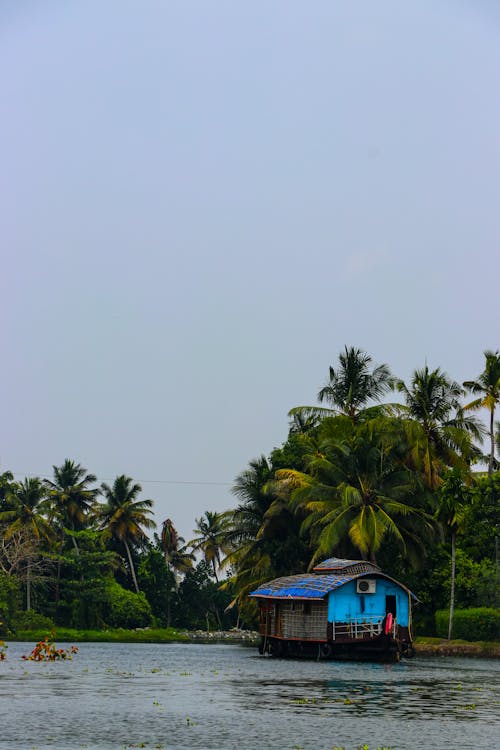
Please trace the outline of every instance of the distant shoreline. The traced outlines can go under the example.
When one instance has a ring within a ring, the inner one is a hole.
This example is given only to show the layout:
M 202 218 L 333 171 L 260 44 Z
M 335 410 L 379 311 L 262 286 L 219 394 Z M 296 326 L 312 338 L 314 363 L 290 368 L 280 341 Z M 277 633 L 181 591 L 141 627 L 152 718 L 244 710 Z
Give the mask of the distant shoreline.
M 76 643 L 89 642 L 132 643 L 230 643 L 257 646 L 259 641 L 259 635 L 256 631 L 238 630 L 208 632 L 199 630 L 193 631 L 177 630 L 173 628 L 158 629 L 154 628 L 131 630 L 81 630 L 65 628 L 55 628 L 54 640 L 63 643 L 72 642 Z M 417 637 L 414 643 L 416 656 L 448 656 L 500 658 L 500 642 L 473 642 L 426 637 Z M 36 642 L 45 638 L 48 634 L 46 630 L 22 631 L 3 638 L 7 641 Z

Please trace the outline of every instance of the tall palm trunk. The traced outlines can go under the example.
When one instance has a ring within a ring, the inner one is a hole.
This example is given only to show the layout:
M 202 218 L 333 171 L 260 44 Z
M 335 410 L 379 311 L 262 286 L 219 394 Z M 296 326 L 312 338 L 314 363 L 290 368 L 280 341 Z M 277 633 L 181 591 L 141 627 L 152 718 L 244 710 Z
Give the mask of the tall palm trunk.
M 72 542 L 77 556 L 79 556 L 79 548 L 77 544 L 76 540 L 74 536 L 71 536 Z
M 170 595 L 170 591 L 169 591 L 167 600 L 166 617 L 166 624 L 167 628 L 171 627 L 171 603 L 170 599 L 171 599 Z
M 494 419 L 494 408 L 492 408 L 490 412 L 490 453 L 488 467 L 488 477 L 492 477 L 494 465 L 495 445 Z
M 451 540 L 451 579 L 450 602 L 449 621 L 448 636 L 448 640 L 451 640 L 452 632 L 454 609 L 455 585 L 455 578 L 456 556 L 456 534 L 453 530 Z
M 57 564 L 56 582 L 55 589 L 55 606 L 57 611 L 60 599 L 60 583 L 61 577 L 62 563 L 60 557 L 62 553 L 63 548 L 64 544 L 64 538 L 62 538 L 57 549 L 57 553 L 59 557 Z
M 126 540 L 124 540 L 124 544 L 127 554 L 130 569 L 136 593 L 140 591 L 137 580 L 134 566 L 129 546 Z
M 28 561 L 27 566 L 26 589 L 26 607 L 27 611 L 31 611 L 31 561 Z

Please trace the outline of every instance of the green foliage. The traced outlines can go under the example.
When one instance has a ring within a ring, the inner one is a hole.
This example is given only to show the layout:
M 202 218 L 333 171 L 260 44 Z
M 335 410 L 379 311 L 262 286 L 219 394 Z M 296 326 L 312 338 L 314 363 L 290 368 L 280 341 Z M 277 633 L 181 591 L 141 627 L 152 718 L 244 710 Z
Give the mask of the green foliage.
M 174 625 L 195 629 L 203 629 L 214 630 L 227 629 L 235 625 L 236 612 L 225 612 L 232 596 L 226 591 L 221 591 L 219 585 L 212 580 L 210 567 L 205 561 L 201 561 L 193 570 L 188 572 L 180 586 L 178 602 L 173 618 Z
M 52 631 L 55 627 L 52 619 L 46 616 L 32 610 L 17 613 L 14 619 L 12 628 L 16 633 L 18 630 L 25 631 L 30 631 L 41 630 Z
M 88 629 L 77 629 L 56 627 L 56 639 L 61 642 L 100 642 L 123 643 L 155 643 L 186 642 L 190 640 L 187 635 L 173 628 L 148 628 L 143 630 L 117 629 L 94 630 Z M 18 631 L 15 635 L 15 640 L 24 641 L 42 640 L 46 634 L 45 630 L 37 631 Z
M 484 476 L 475 477 L 471 492 L 471 502 L 464 514 L 463 529 L 463 534 L 459 542 L 460 547 L 466 551 L 476 562 L 486 558 L 493 562 L 496 556 L 496 541 L 500 535 L 500 471 L 490 477 Z
M 12 629 L 14 620 L 21 608 L 22 604 L 22 595 L 20 582 L 13 576 L 8 576 L 0 573 L 0 634 L 4 634 Z
M 457 549 L 456 563 L 455 597 L 457 606 L 462 609 L 471 607 L 490 606 L 495 603 L 496 590 L 497 586 L 495 565 L 488 560 L 476 563 L 463 550 Z M 424 601 L 433 604 L 437 608 L 444 608 L 448 603 L 451 574 L 451 560 L 447 549 L 442 544 L 430 559 L 429 569 L 422 574 L 422 579 L 416 590 L 417 595 L 421 586 Z
M 57 609 L 57 623 L 66 623 L 73 627 L 82 627 L 91 628 L 104 626 L 109 605 L 109 599 L 106 580 L 101 577 L 79 580 L 68 580 L 63 583 L 62 589 L 66 598 L 62 598 Z
M 173 603 L 177 596 L 175 576 L 169 568 L 164 559 L 164 555 L 158 549 L 150 548 L 139 564 L 138 571 L 138 579 L 141 590 L 145 595 L 151 607 L 152 612 L 157 623 L 163 626 L 168 626 L 169 614 Z
M 152 614 L 151 607 L 143 592 L 136 593 L 126 590 L 114 581 L 110 580 L 107 585 L 106 591 L 107 597 L 107 608 L 106 621 L 109 626 L 116 628 L 133 628 L 148 627 L 152 621 Z
M 52 616 L 58 625 L 89 628 L 102 627 L 106 621 L 104 617 L 108 607 L 107 581 L 117 565 L 117 553 L 103 549 L 101 533 L 89 530 L 82 530 L 71 535 L 78 539 L 78 550 L 72 548 L 52 557 L 58 563 L 60 578 L 52 582 L 52 593 L 54 601 L 49 602 L 47 597 L 44 613 Z
M 329 556 L 342 544 L 349 540 L 362 558 L 375 560 L 375 555 L 387 538 L 392 537 L 405 550 L 407 539 L 418 540 L 417 530 L 425 531 L 430 524 L 421 509 L 410 504 L 410 498 L 417 497 L 420 489 L 417 479 L 405 465 L 402 449 L 404 438 L 398 419 L 384 417 L 354 421 L 344 415 L 323 420 L 316 444 L 311 445 L 305 460 L 306 468 L 304 472 L 281 470 L 277 472 L 278 490 L 289 494 L 292 507 L 307 514 L 301 529 L 310 533 L 315 550 L 313 561 Z
M 500 639 L 500 610 L 486 607 L 463 609 L 456 609 L 454 614 L 453 629 L 453 637 L 471 641 L 495 641 Z M 436 613 L 436 627 L 437 635 L 441 637 L 446 637 L 448 633 L 449 614 L 448 610 L 438 610 Z

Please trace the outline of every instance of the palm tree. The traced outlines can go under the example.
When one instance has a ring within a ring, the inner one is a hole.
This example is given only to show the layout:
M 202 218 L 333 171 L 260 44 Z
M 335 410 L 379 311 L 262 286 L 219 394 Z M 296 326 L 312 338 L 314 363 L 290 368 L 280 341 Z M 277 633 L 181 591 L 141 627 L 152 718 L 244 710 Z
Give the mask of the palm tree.
M 139 588 L 130 548 L 131 545 L 143 542 L 148 538 L 144 530 L 156 527 L 154 521 L 150 518 L 153 501 L 149 499 L 143 500 L 136 499 L 142 489 L 141 484 L 133 483 L 133 479 L 124 475 L 116 476 L 112 487 L 102 482 L 101 489 L 106 502 L 97 511 L 105 537 L 113 538 L 124 546 L 134 586 L 138 594 Z
M 408 497 L 417 497 L 419 490 L 417 478 L 403 465 L 403 450 L 400 431 L 396 420 L 382 419 L 377 423 L 376 419 L 359 425 L 352 422 L 350 418 L 340 416 L 324 423 L 318 449 L 310 454 L 306 472 L 284 469 L 276 472 L 276 478 L 291 498 L 292 506 L 306 512 L 302 531 L 311 533 L 315 549 L 311 565 L 319 559 L 330 555 L 348 539 L 364 558 L 376 563 L 376 554 L 387 536 L 392 537 L 405 551 L 407 542 L 418 545 L 422 534 L 430 529 L 430 521 L 420 509 L 409 504 Z
M 13 480 L 13 475 L 9 470 L 0 474 L 0 511 L 8 509 L 8 498 Z
M 42 539 L 49 540 L 52 534 L 50 526 L 43 514 L 47 490 L 40 478 L 32 477 L 11 485 L 9 493 L 9 501 L 10 509 L 0 513 L 0 522 L 6 523 L 5 537 L 9 538 L 18 532 L 24 532 L 30 537 L 38 542 Z M 27 610 L 31 610 L 31 568 L 32 558 L 30 555 L 27 560 L 26 577 L 27 594 L 26 603 Z
M 394 407 L 396 412 L 407 418 L 406 427 L 407 437 L 411 446 L 411 454 L 412 465 L 416 468 L 421 467 L 428 487 L 433 489 L 441 485 L 441 474 L 446 467 L 459 466 L 465 469 L 479 452 L 471 440 L 482 438 L 482 427 L 476 419 L 464 414 L 460 399 L 464 394 L 464 389 L 438 368 L 431 371 L 426 367 L 415 371 L 408 387 L 401 379 L 395 382 L 396 389 L 403 394 L 405 404 Z
M 328 383 L 318 392 L 318 401 L 328 404 L 327 408 L 306 406 L 296 407 L 289 412 L 289 416 L 301 415 L 302 418 L 331 416 L 338 414 L 343 414 L 355 421 L 360 412 L 366 408 L 370 401 L 379 402 L 384 395 L 392 389 L 393 380 L 389 368 L 386 364 L 379 365 L 371 369 L 372 357 L 361 350 L 346 346 L 339 356 L 339 366 L 336 370 L 330 366 Z
M 161 539 L 161 548 L 164 554 L 165 561 L 168 565 L 169 563 L 173 552 L 178 549 L 179 541 L 179 535 L 171 519 L 167 518 L 162 524 Z
M 221 557 L 229 551 L 226 541 L 226 535 L 228 527 L 228 521 L 226 515 L 215 512 L 206 511 L 203 517 L 196 519 L 196 527 L 194 531 L 197 536 L 188 543 L 192 548 L 194 552 L 199 550 L 202 551 L 204 559 L 212 568 L 215 579 L 218 583 L 218 577 L 217 572 L 221 566 Z
M 75 531 L 82 529 L 90 517 L 96 498 L 99 493 L 97 488 L 90 489 L 88 486 L 96 482 L 96 476 L 87 472 L 85 468 L 70 459 L 66 459 L 61 467 L 53 466 L 54 481 L 45 480 L 45 484 L 48 489 L 55 513 L 65 528 Z M 71 539 L 77 555 L 79 551 L 76 539 L 72 534 Z
M 243 541 L 255 539 L 265 519 L 265 515 L 269 508 L 273 499 L 266 490 L 266 485 L 273 476 L 272 469 L 266 457 L 262 454 L 260 457 L 249 462 L 249 468 L 240 473 L 237 477 L 231 491 L 240 501 L 236 508 L 231 512 L 226 534 L 226 544 L 237 545 Z
M 231 491 L 240 501 L 235 509 L 224 514 L 224 530 L 222 534 L 224 549 L 228 551 L 224 563 L 231 568 L 231 577 L 221 588 L 229 588 L 237 594 L 229 606 L 237 605 L 239 610 L 244 606 L 247 593 L 267 579 L 293 572 L 294 562 L 292 558 L 301 550 L 296 519 L 288 508 L 275 512 L 271 509 L 277 497 L 269 489 L 274 472 L 266 457 L 262 456 L 249 462 L 249 468 L 239 474 Z
M 163 553 L 165 562 L 169 568 L 173 570 L 177 583 L 177 578 L 176 573 L 185 573 L 192 568 L 194 555 L 188 551 L 183 537 L 179 536 L 171 519 L 167 518 L 163 523 L 159 544 L 160 548 Z
M 249 462 L 249 468 L 240 473 L 237 477 L 231 491 L 240 501 L 236 508 L 225 513 L 226 534 L 224 543 L 228 551 L 226 562 L 230 565 L 232 572 L 230 580 L 223 585 L 223 589 L 230 586 L 237 594 L 229 606 L 237 606 L 240 611 L 248 592 L 260 582 L 272 577 L 274 572 L 269 552 L 261 538 L 257 539 L 259 532 L 265 521 L 265 514 L 272 502 L 272 498 L 266 493 L 265 486 L 272 477 L 271 467 L 266 457 L 262 456 Z
M 316 414 L 311 414 L 307 416 L 302 412 L 293 410 L 290 412 L 291 420 L 290 418 L 289 431 L 290 435 L 305 435 L 314 431 L 318 426 L 320 422 L 319 416 Z
M 495 427 L 495 442 L 497 454 L 499 454 L 500 456 L 500 421 L 497 421 Z M 498 468 L 498 462 L 495 458 L 494 466 L 497 470 Z
M 468 494 L 460 472 L 455 469 L 449 472 L 441 488 L 438 510 L 436 516 L 444 525 L 449 531 L 451 535 L 451 573 L 450 602 L 448 640 L 450 640 L 452 635 L 452 630 L 454 610 L 455 586 L 456 552 L 456 537 L 464 520 L 465 510 Z
M 164 561 L 173 578 L 174 588 L 176 593 L 179 588 L 179 574 L 185 573 L 192 569 L 193 565 L 194 555 L 188 551 L 184 538 L 179 535 L 171 519 L 167 518 L 162 524 L 162 528 L 160 538 L 155 534 L 155 539 L 159 549 L 163 552 Z M 167 627 L 170 627 L 171 621 L 171 597 L 169 592 L 166 604 L 166 613 Z
M 470 403 L 466 405 L 466 409 L 476 410 L 480 408 L 486 408 L 490 413 L 489 435 L 490 437 L 490 451 L 488 465 L 488 473 L 489 477 L 493 473 L 495 461 L 495 439 L 494 418 L 496 406 L 500 403 L 500 352 L 484 351 L 485 361 L 485 368 L 475 381 L 464 381 L 463 386 L 479 397 Z

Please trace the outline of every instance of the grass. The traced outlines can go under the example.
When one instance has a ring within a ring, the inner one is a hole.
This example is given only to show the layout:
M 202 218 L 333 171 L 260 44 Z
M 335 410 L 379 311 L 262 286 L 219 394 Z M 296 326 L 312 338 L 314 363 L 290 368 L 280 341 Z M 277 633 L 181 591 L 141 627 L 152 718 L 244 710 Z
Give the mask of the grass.
M 419 636 L 415 640 L 414 644 L 417 655 L 472 656 L 500 658 L 500 642 L 488 641 L 480 641 L 450 640 L 434 637 Z
M 143 630 L 112 629 L 106 630 L 86 630 L 58 627 L 54 628 L 54 640 L 61 642 L 100 642 L 123 643 L 156 643 L 189 642 L 189 637 L 183 632 L 178 631 L 173 628 L 154 628 Z M 42 640 L 48 634 L 44 628 L 39 630 L 32 630 L 18 631 L 5 640 L 29 642 Z

